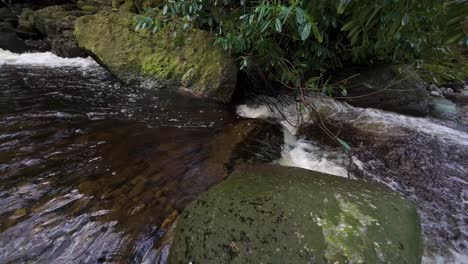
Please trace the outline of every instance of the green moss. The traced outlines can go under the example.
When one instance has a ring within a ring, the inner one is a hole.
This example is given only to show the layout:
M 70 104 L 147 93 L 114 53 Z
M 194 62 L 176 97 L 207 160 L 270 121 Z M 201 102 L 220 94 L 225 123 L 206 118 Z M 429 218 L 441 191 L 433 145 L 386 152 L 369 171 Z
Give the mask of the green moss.
M 184 67 L 181 67 L 180 62 L 170 56 L 166 56 L 167 54 L 157 53 L 145 58 L 144 57 L 141 68 L 143 73 L 154 76 L 159 79 L 167 80 L 176 78 L 180 78 L 184 71 Z
M 224 182 L 208 191 L 186 209 L 179 219 L 174 242 L 168 263 L 359 263 L 420 263 L 422 251 L 421 228 L 415 207 L 404 199 L 384 188 L 370 184 L 301 169 L 267 165 L 250 167 L 237 172 Z M 233 253 L 232 246 L 233 242 L 237 249 Z
M 183 86 L 186 90 L 197 96 L 206 96 L 223 101 L 229 100 L 235 87 L 237 75 L 237 67 L 231 57 L 220 48 L 213 45 L 213 40 L 206 31 L 178 32 L 176 36 L 171 31 L 163 29 L 155 34 L 145 30 L 134 32 L 135 24 L 134 15 L 126 12 L 113 12 L 105 11 L 95 15 L 82 17 L 75 22 L 75 32 L 79 45 L 95 54 L 105 66 L 119 78 L 126 82 L 140 81 L 142 78 L 151 80 L 159 86 L 164 86 L 168 83 L 177 84 L 175 87 Z M 183 78 L 190 69 L 196 69 L 197 73 L 189 82 Z
M 82 6 L 80 9 L 87 12 L 93 12 L 93 13 L 98 11 L 99 9 L 98 7 L 89 5 L 84 5 L 86 6 Z
M 119 10 L 121 11 L 128 12 L 136 13 L 137 11 L 137 9 L 133 0 L 128 0 L 123 3 L 123 4 L 119 6 Z

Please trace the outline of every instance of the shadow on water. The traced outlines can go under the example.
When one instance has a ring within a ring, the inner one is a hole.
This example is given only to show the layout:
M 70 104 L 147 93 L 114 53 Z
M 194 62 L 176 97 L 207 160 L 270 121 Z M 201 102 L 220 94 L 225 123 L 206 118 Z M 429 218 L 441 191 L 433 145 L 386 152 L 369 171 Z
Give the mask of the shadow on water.
M 187 203 L 198 194 L 226 177 L 227 167 L 213 150 L 213 137 L 227 126 L 236 122 L 236 117 L 222 106 L 212 102 L 131 87 L 123 87 L 100 68 L 56 68 L 3 65 L 0 69 L 0 256 L 3 263 L 33 262 L 80 263 L 112 262 L 133 263 L 141 262 L 157 240 L 161 238 Z

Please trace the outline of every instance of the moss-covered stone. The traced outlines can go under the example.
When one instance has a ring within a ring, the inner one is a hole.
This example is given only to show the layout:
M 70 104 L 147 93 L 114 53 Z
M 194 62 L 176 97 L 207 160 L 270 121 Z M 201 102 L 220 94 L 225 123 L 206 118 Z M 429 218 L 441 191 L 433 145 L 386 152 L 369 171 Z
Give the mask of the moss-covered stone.
M 99 60 L 104 65 L 121 80 L 128 83 L 136 81 L 151 83 L 151 87 L 162 87 L 175 86 L 196 96 L 205 96 L 225 102 L 229 100 L 235 87 L 237 75 L 237 68 L 231 57 L 220 48 L 213 45 L 213 40 L 207 32 L 200 30 L 188 32 L 178 32 L 175 37 L 172 31 L 161 31 L 155 34 L 145 30 L 136 32 L 134 15 L 130 13 L 105 11 L 95 15 L 81 17 L 76 21 L 75 34 L 80 46 L 93 53 Z
M 414 206 L 396 194 L 382 187 L 363 182 L 350 180 L 307 170 L 269 165 L 244 167 L 222 183 L 203 194 L 185 210 L 179 218 L 175 237 L 168 263 L 340 263 L 420 263 L 422 251 L 421 229 L 418 215 Z
M 22 12 L 18 18 L 18 27 L 20 30 L 27 31 L 34 31 L 34 12 L 32 9 L 26 8 L 22 10 Z
M 81 16 L 89 14 L 90 13 L 80 10 L 73 10 L 74 6 L 62 5 L 60 6 L 51 6 L 38 10 L 33 14 L 32 18 L 35 28 L 45 36 L 49 42 L 53 53 L 63 57 L 76 57 L 83 56 L 86 54 L 83 49 L 79 48 L 73 33 L 75 20 Z

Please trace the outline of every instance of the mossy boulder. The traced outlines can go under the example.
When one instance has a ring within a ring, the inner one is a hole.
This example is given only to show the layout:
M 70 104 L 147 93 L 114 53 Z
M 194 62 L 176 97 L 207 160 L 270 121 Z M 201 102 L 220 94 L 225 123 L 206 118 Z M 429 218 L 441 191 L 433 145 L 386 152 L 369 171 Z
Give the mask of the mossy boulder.
M 86 55 L 85 51 L 79 47 L 77 42 L 73 33 L 75 20 L 79 17 L 90 13 L 80 10 L 73 10 L 74 6 L 63 5 L 61 6 L 51 6 L 38 10 L 33 14 L 32 18 L 35 28 L 44 35 L 50 44 L 52 52 L 59 56 L 66 57 L 78 57 Z
M 93 14 L 97 13 L 103 10 L 110 9 L 112 9 L 112 0 L 80 0 L 76 2 L 76 6 L 80 9 L 86 12 Z
M 422 245 L 420 221 L 414 205 L 385 188 L 364 182 L 356 181 L 297 168 L 282 167 L 274 165 L 248 166 L 237 171 L 230 178 L 201 195 L 197 200 L 187 207 L 179 218 L 176 232 L 168 263 L 355 263 L 420 263 L 422 254 Z
M 208 32 L 200 30 L 175 33 L 169 30 L 162 30 L 154 34 L 146 30 L 136 32 L 134 14 L 122 12 L 106 11 L 95 15 L 81 17 L 76 21 L 75 32 L 79 45 L 90 52 L 108 69 L 121 80 L 126 83 L 141 82 L 152 88 L 176 87 L 176 90 L 187 92 L 193 95 L 212 98 L 224 102 L 229 101 L 236 85 L 237 73 L 237 67 L 231 57 L 220 48 L 213 45 L 213 39 Z
M 33 32 L 35 31 L 34 24 L 34 12 L 32 9 L 26 8 L 25 8 L 19 16 L 18 19 L 18 29 L 22 30 L 23 31 L 28 31 Z

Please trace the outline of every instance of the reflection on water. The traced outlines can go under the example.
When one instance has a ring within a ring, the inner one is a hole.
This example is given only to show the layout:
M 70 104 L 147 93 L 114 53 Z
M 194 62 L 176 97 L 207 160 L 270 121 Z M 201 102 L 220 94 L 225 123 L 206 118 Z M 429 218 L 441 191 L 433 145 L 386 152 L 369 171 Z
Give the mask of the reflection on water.
M 234 123 L 235 117 L 218 104 L 175 95 L 170 96 L 162 92 L 146 91 L 133 87 L 123 87 L 97 66 L 56 68 L 21 65 L 0 65 L 0 258 L 2 263 L 41 262 L 69 263 L 140 262 L 170 226 L 183 207 L 199 193 L 224 178 L 227 167 L 217 158 L 213 158 L 211 143 L 213 136 L 227 125 Z

